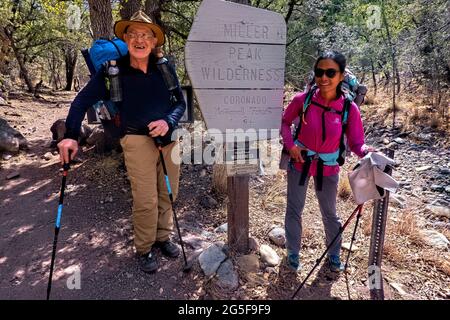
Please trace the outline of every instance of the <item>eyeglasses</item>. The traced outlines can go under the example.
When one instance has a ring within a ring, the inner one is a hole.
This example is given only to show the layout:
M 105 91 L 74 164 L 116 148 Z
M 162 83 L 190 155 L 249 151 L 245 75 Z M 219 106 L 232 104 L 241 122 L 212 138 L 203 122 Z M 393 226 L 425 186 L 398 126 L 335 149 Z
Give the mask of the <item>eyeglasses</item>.
M 154 35 L 150 33 L 137 33 L 129 32 L 131 33 L 126 33 L 127 35 L 130 39 L 134 39 L 141 38 L 145 40 L 150 40 L 154 38 Z
M 314 71 L 315 76 L 320 78 L 321 77 L 325 74 L 328 78 L 334 78 L 338 71 L 334 69 L 327 69 L 325 70 L 320 68 L 316 68 Z

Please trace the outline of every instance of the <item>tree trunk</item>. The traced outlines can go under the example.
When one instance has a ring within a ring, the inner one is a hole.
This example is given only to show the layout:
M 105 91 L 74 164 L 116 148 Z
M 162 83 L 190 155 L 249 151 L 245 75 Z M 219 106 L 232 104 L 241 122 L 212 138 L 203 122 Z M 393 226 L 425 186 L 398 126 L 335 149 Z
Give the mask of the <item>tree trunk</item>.
M 374 66 L 373 61 L 371 61 L 371 65 L 372 77 L 374 88 L 374 96 L 378 95 L 377 94 L 377 86 L 375 70 Z
M 159 25 L 163 27 L 163 24 L 161 20 L 161 5 L 162 1 L 156 0 L 145 0 L 145 13 L 151 17 L 152 21 Z
M 384 1 L 381 2 L 382 6 L 382 16 L 386 31 L 387 35 L 388 44 L 390 48 L 391 52 L 392 66 L 392 96 L 393 118 L 393 124 L 392 126 L 395 130 L 396 110 L 396 73 L 398 72 L 397 68 L 396 53 L 394 45 L 393 45 L 389 27 L 385 13 L 384 6 Z
M 26 84 L 27 88 L 30 93 L 34 92 L 34 88 L 30 79 L 28 71 L 26 68 L 24 60 L 22 55 L 17 48 L 15 42 L 13 34 L 13 31 L 6 27 L 4 27 L 4 32 L 9 41 L 15 57 L 19 65 L 20 73 L 21 76 L 24 80 Z
M 94 39 L 96 40 L 100 38 L 110 38 L 113 34 L 112 13 L 110 0 L 88 0 L 90 9 L 91 28 L 92 28 Z M 97 149 L 97 153 L 103 153 L 112 150 L 120 150 L 119 135 L 119 129 L 113 124 L 109 122 L 105 122 L 103 123 L 105 143 L 102 145 L 102 149 Z
M 56 74 L 55 67 L 55 59 L 53 51 L 51 57 L 52 58 L 48 58 L 49 69 L 50 73 L 50 81 L 49 79 L 50 86 L 54 85 L 54 89 L 58 89 L 56 87 L 56 77 L 55 72 Z
M 110 0 L 88 0 L 90 11 L 90 16 L 91 26 L 93 34 L 94 39 L 96 40 L 100 38 L 111 38 L 113 34 L 112 25 L 112 13 L 111 4 Z
M 142 9 L 142 1 L 140 0 L 121 0 L 120 3 L 121 4 L 120 15 L 122 19 L 130 19 L 133 14 L 138 11 Z
M 75 69 L 78 55 L 76 49 L 72 46 L 67 47 L 69 48 L 63 49 L 63 50 L 65 58 L 66 80 L 66 85 L 65 89 L 66 91 L 70 91 L 72 90 L 72 86 L 74 74 Z

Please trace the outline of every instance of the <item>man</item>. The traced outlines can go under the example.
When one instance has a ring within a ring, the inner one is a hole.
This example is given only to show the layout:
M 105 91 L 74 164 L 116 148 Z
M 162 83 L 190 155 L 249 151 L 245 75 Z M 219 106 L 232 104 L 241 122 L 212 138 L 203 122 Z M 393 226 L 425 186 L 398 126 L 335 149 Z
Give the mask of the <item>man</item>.
M 120 112 L 120 141 L 124 154 L 126 167 L 131 185 L 133 200 L 132 214 L 134 230 L 134 241 L 140 267 L 144 272 L 151 273 L 159 269 L 154 248 L 159 247 L 164 255 L 174 258 L 179 255 L 179 247 L 169 240 L 169 236 L 173 228 L 172 209 L 157 146 L 154 141 L 168 140 L 172 131 L 184 113 L 186 105 L 179 84 L 172 97 L 156 65 L 157 58 L 151 51 L 165 43 L 165 36 L 160 27 L 141 11 L 137 11 L 129 20 L 122 20 L 115 23 L 114 32 L 117 37 L 125 41 L 128 47 L 128 55 L 118 61 L 122 91 L 122 100 L 118 105 Z M 70 108 L 66 123 L 66 137 L 58 145 L 62 163 L 69 161 L 69 149 L 71 152 L 71 160 L 76 155 L 78 148 L 77 139 L 82 121 L 88 108 L 100 100 L 108 100 L 109 94 L 106 88 L 104 72 L 98 72 L 75 98 Z M 178 154 L 177 142 L 170 143 L 162 149 L 174 198 L 177 196 L 179 176 L 179 164 L 175 164 L 172 154 Z M 170 68 L 173 75 L 177 80 L 174 69 Z

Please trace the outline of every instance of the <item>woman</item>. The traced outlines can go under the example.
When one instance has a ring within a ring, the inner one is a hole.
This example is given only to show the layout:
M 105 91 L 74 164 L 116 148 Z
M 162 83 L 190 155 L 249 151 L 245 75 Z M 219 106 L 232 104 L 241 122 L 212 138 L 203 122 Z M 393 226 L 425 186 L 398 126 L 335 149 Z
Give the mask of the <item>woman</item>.
M 355 103 L 348 103 L 348 113 L 344 112 L 345 98 L 340 87 L 343 80 L 346 66 L 346 59 L 341 53 L 334 51 L 327 51 L 320 55 L 314 66 L 314 78 L 317 86 L 314 92 L 308 97 L 307 91 L 296 95 L 283 114 L 281 130 L 285 148 L 289 153 L 291 159 L 287 174 L 288 180 L 287 206 L 285 220 L 287 259 L 288 266 L 295 271 L 300 271 L 300 254 L 302 227 L 301 216 L 304 207 L 309 177 L 314 177 L 316 192 L 325 229 L 327 246 L 331 243 L 332 239 L 337 235 L 341 226 L 341 222 L 336 213 L 336 200 L 339 175 L 339 158 L 342 130 L 345 130 L 349 147 L 357 156 L 362 157 L 374 149 L 364 144 L 364 132 L 359 110 Z M 341 236 L 330 249 L 328 258 L 330 269 L 335 272 L 343 271 L 343 267 L 340 260 Z M 301 126 L 297 136 L 293 138 L 291 131 L 291 125 L 303 109 Z M 306 98 L 308 107 L 303 110 Z M 343 129 L 343 122 L 347 124 L 345 129 Z

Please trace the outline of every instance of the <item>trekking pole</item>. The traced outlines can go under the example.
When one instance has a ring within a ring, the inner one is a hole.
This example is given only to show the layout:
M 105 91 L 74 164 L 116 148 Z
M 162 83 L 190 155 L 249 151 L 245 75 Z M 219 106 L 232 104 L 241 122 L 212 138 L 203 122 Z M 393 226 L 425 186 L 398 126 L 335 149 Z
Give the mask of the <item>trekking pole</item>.
M 49 300 L 51 289 L 53 272 L 56 253 L 57 244 L 58 236 L 60 229 L 63 205 L 64 194 L 66 183 L 66 179 L 70 166 L 70 150 L 69 153 L 69 163 L 63 163 L 62 183 L 60 192 L 58 209 L 57 214 L 55 226 L 55 230 L 53 246 L 49 278 L 47 290 L 47 300 Z
M 316 260 L 316 264 L 314 266 L 292 296 L 291 299 L 294 299 L 297 294 L 302 288 L 305 284 L 306 282 L 314 271 L 320 264 L 323 259 L 327 253 L 337 240 L 338 238 L 343 232 L 355 215 L 357 212 L 359 216 L 360 215 L 362 210 L 363 204 L 359 204 L 354 210 L 342 227 L 340 227 L 339 231 L 332 241 L 331 242 L 327 247 L 326 249 L 319 259 Z
M 349 297 L 349 300 L 351 300 L 350 291 L 348 284 L 347 269 L 350 256 L 352 251 L 353 243 L 356 239 L 356 232 L 362 213 L 362 211 L 360 210 L 357 215 L 355 224 L 351 240 L 349 250 L 347 255 L 345 264 L 344 268 L 344 272 L 346 279 L 347 288 L 347 292 Z
M 173 203 L 173 197 L 169 179 L 165 162 L 162 150 L 162 143 L 158 137 L 155 137 L 154 140 L 156 144 L 159 151 L 159 153 L 165 177 L 165 181 L 167 188 L 171 205 L 175 222 L 182 250 L 185 265 L 183 269 L 183 272 L 189 272 L 192 267 L 192 264 L 188 264 L 185 252 L 184 245 L 182 238 L 181 233 L 178 222 L 177 215 L 176 215 Z

